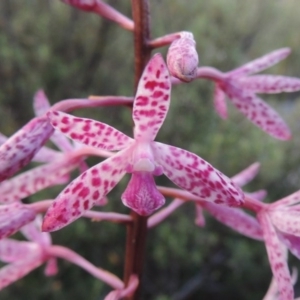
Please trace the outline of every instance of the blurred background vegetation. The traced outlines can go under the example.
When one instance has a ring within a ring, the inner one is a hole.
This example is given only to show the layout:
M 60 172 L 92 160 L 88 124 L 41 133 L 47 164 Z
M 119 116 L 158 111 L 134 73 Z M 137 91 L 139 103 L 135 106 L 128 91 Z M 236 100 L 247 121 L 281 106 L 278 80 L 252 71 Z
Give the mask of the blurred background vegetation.
M 133 95 L 133 55 L 132 34 L 95 15 L 79 11 L 56 0 L 32 1 L 5 0 L 0 2 L 0 132 L 10 135 L 32 118 L 32 97 L 37 89 L 44 88 L 52 103 L 62 99 L 85 97 L 90 94 L 109 95 Z M 190 299 L 262 299 L 271 279 L 271 273 L 263 244 L 241 236 L 227 228 L 208 216 L 206 227 L 198 228 L 193 221 L 195 213 L 193 204 L 186 204 L 161 225 L 149 232 L 148 245 L 142 299 L 173 300 Z M 223 122 L 214 111 L 212 101 L 212 83 L 207 81 L 197 81 L 189 84 L 173 87 L 170 112 L 156 140 L 194 151 L 230 177 L 257 160 L 261 163 L 261 173 L 249 186 L 248 191 L 264 188 L 268 191 L 268 201 L 273 201 L 299 189 L 300 163 L 300 138 L 299 131 L 300 110 L 299 93 L 263 96 L 284 118 L 291 127 L 294 137 L 290 142 L 276 141 L 254 126 L 230 106 L 230 118 Z M 151 0 L 151 21 L 152 37 L 183 30 L 193 31 L 195 37 L 201 65 L 211 65 L 223 71 L 230 70 L 246 62 L 278 48 L 289 47 L 293 49 L 292 56 L 267 72 L 300 77 L 300 52 L 299 23 L 300 7 L 296 1 L 254 0 L 213 0 L 209 1 Z M 1 299 L 100 300 L 109 291 L 107 287 L 78 268 L 64 261 L 59 262 L 59 275 L 52 278 L 45 278 L 42 267 L 1 292 Z M 95 223 L 81 219 L 52 235 L 55 244 L 62 244 L 75 250 L 95 264 L 108 269 L 122 277 L 125 236 L 124 226 L 104 222 Z M 128 108 L 83 109 L 75 114 L 102 120 L 131 135 L 131 114 Z M 109 196 L 110 201 L 105 210 L 128 212 L 119 199 L 126 184 L 127 177 Z M 56 196 L 63 187 L 56 187 L 37 194 L 25 201 L 35 201 Z M 110 4 L 129 16 L 131 10 L 129 1 L 108 0 Z M 171 185 L 163 176 L 156 181 L 160 184 Z M 291 257 L 290 264 L 299 268 L 299 263 Z M 90 165 L 100 160 L 95 158 L 87 160 Z M 165 55 L 167 49 L 158 49 Z

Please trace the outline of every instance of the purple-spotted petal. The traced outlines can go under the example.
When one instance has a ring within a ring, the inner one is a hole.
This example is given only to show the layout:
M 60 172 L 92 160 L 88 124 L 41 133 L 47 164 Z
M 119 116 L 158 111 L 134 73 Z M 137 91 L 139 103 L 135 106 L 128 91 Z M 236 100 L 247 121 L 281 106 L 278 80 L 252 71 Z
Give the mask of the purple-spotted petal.
M 43 90 L 38 90 L 34 96 L 34 101 L 33 103 L 36 116 L 41 116 L 47 113 L 47 112 L 51 107 L 48 99 Z M 55 132 L 54 132 L 50 138 L 53 143 L 60 149 L 63 151 L 72 151 L 73 149 L 71 144 L 67 138 L 63 135 L 61 133 Z
M 285 253 L 284 246 L 279 239 L 275 230 L 267 214 L 263 212 L 257 215 L 262 228 L 263 229 L 265 244 L 272 270 L 274 276 L 282 299 L 287 300 L 294 300 L 293 284 L 288 267 Z
M 145 141 L 153 141 L 165 118 L 170 104 L 170 99 L 171 85 L 169 73 L 161 55 L 156 53 L 147 65 L 140 80 L 134 102 L 132 117 L 135 123 L 134 136 L 136 140 Z
M 41 265 L 44 261 L 43 255 L 41 250 L 39 253 L 37 253 L 29 258 L 19 261 L 16 262 L 5 266 L 0 269 L 0 290 L 20 279 L 27 275 L 30 272 Z
M 263 201 L 267 195 L 267 191 L 265 190 L 259 190 L 249 193 L 245 192 L 245 195 L 248 197 L 250 197 L 259 201 Z
M 220 222 L 226 225 L 232 229 L 248 237 L 259 240 L 263 240 L 263 234 L 260 225 L 255 218 L 238 208 L 232 208 L 215 204 L 207 202 L 203 203 L 203 207 L 213 216 Z
M 49 110 L 51 106 L 45 92 L 41 89 L 35 93 L 33 100 L 33 105 L 34 111 L 36 116 L 42 116 Z
M 228 73 L 231 76 L 237 77 L 238 76 L 244 76 L 260 72 L 261 71 L 271 67 L 287 57 L 291 52 L 292 51 L 288 48 L 283 48 L 276 50 L 269 53 L 246 64 L 245 64 L 238 68 Z
M 165 203 L 165 199 L 163 195 L 158 191 L 155 183 L 152 174 L 147 172 L 136 172 L 132 174 L 131 179 L 126 189 L 121 198 L 124 205 L 130 208 L 139 214 L 143 216 L 147 216 L 151 214 L 156 210 L 160 208 Z
M 37 117 L 31 121 L 17 132 L 4 143 L 0 147 L 0 182 L 7 178 L 11 176 L 31 161 L 33 157 L 38 151 L 41 147 L 48 139 L 54 130 L 46 117 Z
M 7 237 L 15 233 L 16 232 L 23 226 L 34 220 L 36 213 L 30 208 L 20 203 L 12 203 L 14 204 L 6 205 L 1 205 L 0 208 L 0 239 Z
M 36 243 L 43 246 L 50 246 L 52 243 L 51 236 L 49 233 L 41 231 L 42 221 L 42 217 L 41 215 L 37 215 L 34 221 L 22 227 L 20 231 L 22 232 L 22 233 L 27 239 Z
M 0 203 L 11 203 L 20 200 L 41 190 L 60 183 L 62 179 L 65 183 L 65 178 L 64 178 L 67 174 L 78 166 L 78 162 L 76 159 L 70 160 L 66 157 L 61 160 L 46 164 L 35 168 L 20 174 L 12 178 L 0 183 L 0 192 L 1 196 Z
M 294 193 L 273 203 L 269 206 L 273 208 L 273 209 L 277 207 L 277 208 L 282 207 L 294 205 L 298 204 L 300 201 L 300 190 L 299 190 Z
M 227 83 L 224 88 L 225 93 L 227 94 L 229 98 L 239 111 L 243 114 L 253 123 L 259 127 L 264 131 L 274 137 L 283 140 L 287 140 L 291 138 L 291 134 L 289 128 L 277 112 L 254 94 L 254 93 L 244 90 L 237 88 L 231 84 Z
M 82 174 L 73 181 L 62 191 L 54 202 L 50 207 L 45 215 L 42 227 L 42 231 L 54 231 L 59 229 L 74 221 L 84 214 L 84 212 L 96 204 L 101 199 L 119 182 L 126 172 L 128 161 L 128 149 L 123 150 L 99 164 L 91 168 Z
M 41 147 L 41 148 L 35 155 L 31 161 L 40 162 L 46 163 L 44 162 L 50 162 L 57 159 L 61 158 L 63 155 L 64 154 L 60 152 L 46 147 Z
M 215 109 L 219 116 L 223 119 L 227 119 L 228 115 L 227 110 L 227 105 L 226 103 L 225 94 L 219 86 L 218 84 L 215 85 L 214 94 L 214 105 Z
M 281 240 L 290 251 L 293 255 L 295 255 L 299 260 L 300 258 L 300 237 L 285 233 L 278 231 L 278 234 Z
M 38 251 L 39 245 L 29 242 L 13 240 L 14 239 L 4 239 L 0 240 L 0 261 L 8 263 L 13 262 L 24 259 L 34 254 Z
M 154 143 L 153 148 L 155 155 L 155 160 L 163 169 L 164 174 L 171 180 L 180 187 L 205 200 L 217 203 L 223 203 L 232 206 L 237 206 L 242 204 L 244 199 L 244 195 L 242 191 L 231 182 L 230 179 L 214 168 L 209 163 L 192 153 L 182 149 L 159 143 Z
M 245 185 L 254 179 L 258 173 L 260 169 L 260 163 L 257 162 L 252 164 L 251 165 L 239 173 L 232 177 L 231 178 L 231 179 L 234 183 L 240 187 L 244 186 Z
M 270 210 L 269 212 L 269 216 L 274 226 L 280 230 L 281 232 L 293 235 L 300 237 L 300 224 L 299 211 L 295 211 L 291 209 L 287 210 L 282 210 L 278 209 L 276 210 Z
M 294 92 L 300 90 L 300 79 L 298 78 L 285 76 L 269 75 L 256 75 L 249 77 L 244 77 L 236 79 L 239 84 L 244 88 L 250 90 L 255 93 L 263 93 L 272 94 L 284 92 Z
M 112 151 L 116 150 L 120 150 L 124 148 L 129 145 L 129 143 L 133 141 L 132 139 L 121 132 L 110 126 L 106 124 L 89 119 L 75 117 L 71 115 L 64 113 L 56 111 L 50 111 L 47 115 L 53 127 L 61 132 L 70 138 L 78 142 L 85 144 L 89 146 L 93 146 L 99 148 Z

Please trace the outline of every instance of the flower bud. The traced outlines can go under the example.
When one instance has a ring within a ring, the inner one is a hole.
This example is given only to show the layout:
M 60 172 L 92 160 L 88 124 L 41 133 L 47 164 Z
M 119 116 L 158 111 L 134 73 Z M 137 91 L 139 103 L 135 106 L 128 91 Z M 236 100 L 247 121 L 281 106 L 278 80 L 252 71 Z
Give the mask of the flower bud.
M 198 54 L 196 50 L 196 43 L 194 39 L 193 34 L 189 32 L 182 32 L 179 39 L 176 39 L 170 46 L 167 55 L 167 63 L 170 74 L 175 77 L 183 81 L 188 82 L 195 78 L 197 70 L 199 60 L 198 59 Z

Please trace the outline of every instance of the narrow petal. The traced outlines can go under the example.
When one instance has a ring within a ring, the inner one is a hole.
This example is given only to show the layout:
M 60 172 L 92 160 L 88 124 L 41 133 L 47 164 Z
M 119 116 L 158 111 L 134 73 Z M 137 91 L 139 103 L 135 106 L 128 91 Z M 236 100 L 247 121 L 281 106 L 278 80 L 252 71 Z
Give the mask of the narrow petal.
M 244 186 L 245 185 L 254 179 L 258 173 L 260 169 L 260 163 L 257 162 L 252 164 L 251 165 L 239 173 L 232 177 L 231 178 L 231 179 L 234 183 L 240 187 Z
M 300 190 L 299 190 L 294 193 L 273 203 L 269 205 L 274 209 L 277 207 L 282 207 L 294 205 L 299 203 L 300 201 Z
M 261 201 L 263 201 L 267 195 L 267 191 L 265 190 L 257 190 L 257 191 L 249 193 L 244 192 L 246 193 L 244 194 L 254 199 Z
M 300 237 L 300 224 L 299 211 L 293 211 L 292 209 L 288 210 L 284 210 L 276 209 L 278 210 L 273 210 L 269 211 L 269 215 L 272 222 L 274 226 L 280 230 L 281 232 L 293 235 Z
M 1 197 L 0 202 L 5 204 L 14 202 L 20 200 L 41 190 L 54 185 L 61 181 L 62 178 L 78 166 L 78 159 L 69 160 L 65 157 L 61 160 L 52 162 L 35 168 L 20 174 L 12 178 L 0 183 L 0 191 Z
M 281 240 L 285 245 L 291 252 L 294 255 L 299 259 L 300 259 L 300 237 L 278 231 L 280 232 L 278 234 Z
M 195 207 L 196 213 L 195 224 L 200 227 L 204 227 L 206 223 L 204 215 L 203 210 L 202 204 L 198 204 L 196 203 Z
M 248 237 L 258 240 L 263 240 L 263 234 L 260 225 L 255 218 L 241 210 L 242 209 L 227 207 L 223 206 L 212 203 L 207 202 L 203 203 L 203 207 L 214 217 L 220 222 L 224 224 L 234 230 Z
M 293 300 L 294 296 L 292 278 L 291 278 L 287 263 L 283 243 L 282 245 L 272 224 L 268 216 L 265 212 L 261 212 L 263 213 L 258 214 L 258 218 L 263 230 L 266 249 L 268 254 L 269 259 L 272 271 L 276 281 L 282 300 Z
M 227 84 L 224 89 L 229 98 L 239 111 L 243 114 L 253 123 L 259 127 L 264 131 L 274 137 L 283 140 L 287 140 L 291 138 L 291 134 L 289 128 L 277 112 L 254 94 L 241 89 L 237 88 L 230 84 Z
M 33 105 L 34 111 L 36 116 L 42 116 L 49 110 L 51 106 L 47 97 L 44 91 L 45 90 L 39 89 L 35 94 L 33 100 Z
M 34 242 L 45 247 L 49 246 L 52 244 L 51 235 L 47 232 L 43 232 L 41 231 L 42 221 L 42 217 L 41 215 L 37 215 L 34 221 L 22 227 L 20 231 L 21 231 L 24 236 L 29 240 Z
M 22 260 L 28 257 L 29 257 L 37 252 L 39 247 L 37 244 L 29 242 L 21 241 L 10 239 L 3 239 L 1 240 L 0 241 L 0 261 L 7 263 L 16 262 L 14 261 Z
M 130 208 L 139 214 L 143 216 L 147 216 L 151 214 L 156 210 L 163 206 L 165 202 L 164 196 L 158 191 L 153 178 L 153 174 L 146 172 L 136 172 L 132 174 L 131 179 L 125 191 L 121 197 L 124 205 Z
M 41 265 L 43 263 L 43 259 L 41 254 L 39 254 L 26 259 L 5 266 L 0 269 L 0 290 L 20 279 L 27 275 L 30 272 Z
M 44 272 L 45 275 L 48 276 L 53 276 L 57 274 L 58 273 L 58 269 L 57 260 L 56 258 L 51 258 L 47 261 L 46 266 Z
M 47 140 L 54 131 L 47 118 L 45 117 L 37 117 L 31 121 L 7 140 L 4 144 L 0 146 L 0 182 L 7 178 L 11 176 L 31 161 L 33 157 Z
M 217 203 L 223 203 L 229 205 L 237 206 L 242 204 L 244 199 L 244 195 L 242 191 L 231 182 L 230 179 L 214 168 L 204 160 L 192 153 L 179 148 L 159 143 L 154 143 L 153 148 L 156 162 L 162 167 L 166 176 L 180 187 L 205 200 Z
M 53 127 L 57 129 L 70 138 L 76 141 L 84 144 L 89 146 L 93 146 L 101 149 L 113 151 L 116 150 L 120 150 L 127 146 L 130 142 L 134 141 L 131 138 L 121 132 L 110 126 L 106 124 L 89 119 L 75 117 L 71 115 L 64 113 L 56 111 L 50 111 L 47 115 Z
M 135 139 L 146 141 L 153 141 L 165 118 L 169 108 L 170 102 L 171 83 L 169 73 L 161 55 L 159 54 L 155 54 L 146 67 L 139 82 L 139 83 L 134 103 L 132 116 L 135 124 L 134 135 Z
M 249 63 L 245 64 L 238 68 L 228 73 L 231 76 L 244 76 L 260 72 L 261 71 L 271 67 L 287 57 L 291 52 L 292 51 L 288 48 L 280 48 L 282 49 L 275 50 L 261 57 L 249 62 Z
M 46 163 L 44 162 L 50 162 L 59 158 L 62 157 L 63 153 L 60 152 L 47 147 L 41 147 L 40 149 L 35 155 L 31 161 L 40 162 Z
M 227 107 L 225 96 L 225 94 L 219 86 L 218 84 L 215 85 L 214 94 L 214 107 L 219 116 L 224 120 L 228 118 Z
M 51 106 L 47 97 L 43 90 L 38 90 L 34 96 L 34 100 L 33 105 L 34 103 L 34 109 L 36 116 L 41 116 L 47 113 L 47 112 L 51 107 Z M 65 136 L 58 132 L 54 132 L 50 138 L 53 143 L 60 149 L 63 151 L 70 151 L 72 150 L 72 146 L 68 139 Z
M 101 199 L 119 182 L 126 172 L 127 162 L 127 149 L 124 150 L 107 159 L 101 163 L 91 168 L 78 177 L 62 191 L 47 212 L 44 218 L 42 229 L 44 231 L 54 231 L 59 229 L 74 221 L 84 214 L 84 212 L 96 204 Z
M 31 209 L 20 203 L 12 203 L 14 204 L 6 205 L 1 205 L 0 208 L 0 239 L 7 237 L 18 231 L 21 227 L 25 225 L 34 220 L 36 213 Z
M 285 76 L 267 75 L 257 75 L 249 77 L 244 77 L 237 79 L 240 85 L 244 88 L 250 90 L 255 93 L 261 93 L 272 94 L 286 92 L 294 92 L 300 90 L 300 79 L 298 78 Z

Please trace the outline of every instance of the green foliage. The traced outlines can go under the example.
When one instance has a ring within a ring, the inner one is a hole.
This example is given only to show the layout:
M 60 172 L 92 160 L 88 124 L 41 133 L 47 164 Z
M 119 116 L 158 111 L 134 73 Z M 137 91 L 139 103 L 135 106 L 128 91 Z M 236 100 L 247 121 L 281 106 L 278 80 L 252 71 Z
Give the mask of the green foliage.
M 0 132 L 10 135 L 32 117 L 32 97 L 37 88 L 44 88 L 52 103 L 64 98 L 85 97 L 91 94 L 133 95 L 133 47 L 131 34 L 95 15 L 78 11 L 57 1 L 24 1 L 12 0 L 0 2 L 0 77 L 1 81 L 0 98 Z M 207 227 L 198 229 L 194 224 L 194 208 L 192 203 L 184 206 L 158 227 L 149 232 L 147 259 L 145 263 L 144 294 L 142 299 L 260 299 L 266 290 L 271 277 L 263 244 L 240 236 L 207 216 Z M 168 117 L 157 139 L 197 153 L 230 177 L 257 160 L 263 165 L 260 174 L 249 187 L 249 191 L 264 188 L 268 190 L 268 201 L 272 201 L 299 189 L 300 141 L 299 129 L 300 109 L 298 100 L 299 94 L 267 97 L 263 96 L 286 120 L 294 132 L 294 139 L 289 142 L 276 141 L 255 127 L 229 105 L 230 118 L 226 121 L 221 120 L 212 109 L 212 83 L 205 81 L 199 81 L 174 87 L 172 93 L 172 103 Z M 202 65 L 211 65 L 224 71 L 232 69 L 247 61 L 260 56 L 274 49 L 286 46 L 293 48 L 293 55 L 270 71 L 299 77 L 300 55 L 298 28 L 300 8 L 295 1 L 223 0 L 203 1 L 151 0 L 152 36 L 157 37 L 175 31 L 188 30 L 194 33 Z M 53 278 L 44 278 L 41 268 L 1 292 L 1 299 L 102 299 L 108 288 L 78 268 L 66 262 L 60 262 L 58 275 Z M 108 269 L 122 277 L 125 236 L 125 230 L 122 226 L 105 222 L 95 223 L 82 219 L 53 235 L 54 242 L 72 248 L 97 265 Z M 130 135 L 132 122 L 129 108 L 105 108 L 79 111 L 75 113 L 101 120 L 110 124 Z M 123 181 L 110 196 L 110 203 L 104 210 L 128 211 L 119 200 L 125 185 Z M 34 201 L 55 196 L 61 188 L 57 187 L 49 191 L 40 192 L 28 201 Z M 108 2 L 130 16 L 130 2 L 117 0 Z M 159 177 L 157 183 L 169 185 L 169 180 Z M 99 159 L 90 159 L 88 163 L 95 164 Z

